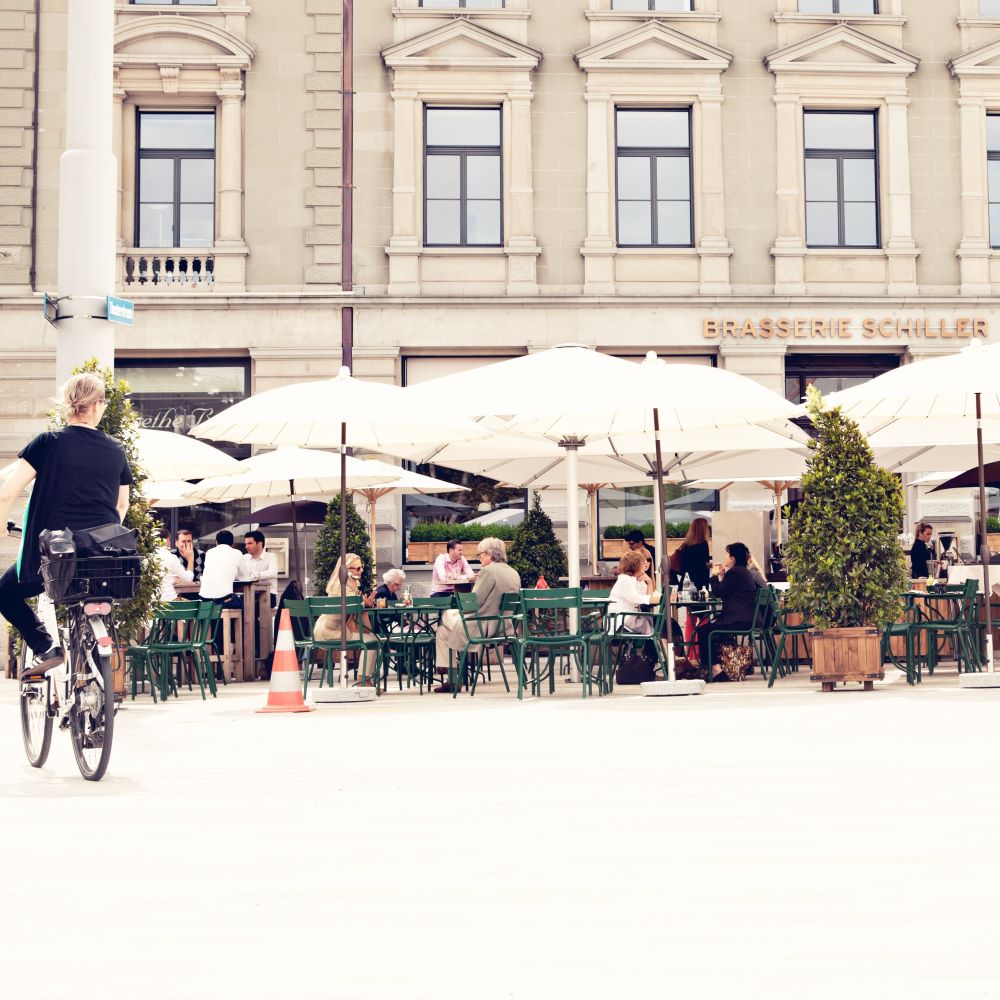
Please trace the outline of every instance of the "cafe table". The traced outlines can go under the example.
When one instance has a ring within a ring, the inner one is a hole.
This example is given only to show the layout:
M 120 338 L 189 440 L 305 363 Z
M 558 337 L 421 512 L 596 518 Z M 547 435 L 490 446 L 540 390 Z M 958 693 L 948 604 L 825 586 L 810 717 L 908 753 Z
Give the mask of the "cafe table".
M 423 679 L 418 672 L 417 653 L 430 647 L 432 658 L 436 649 L 435 642 L 436 629 L 446 608 L 406 605 L 397 602 L 383 608 L 373 607 L 365 610 L 366 624 L 371 623 L 386 655 L 391 647 L 397 655 L 397 673 L 402 685 L 402 674 L 400 668 L 405 671 L 409 682 L 411 675 L 417 676 L 421 695 L 423 691 Z M 383 688 L 387 687 L 387 669 L 383 666 Z M 428 678 L 428 688 L 433 684 L 433 672 Z
M 272 651 L 273 641 L 273 616 L 270 602 L 271 592 L 269 583 L 260 581 L 234 581 L 234 591 L 242 596 L 243 600 L 242 618 L 240 624 L 242 635 L 242 662 L 236 680 L 248 681 L 257 679 L 261 674 L 258 668 L 258 660 L 265 661 Z M 255 628 L 257 633 L 255 642 Z

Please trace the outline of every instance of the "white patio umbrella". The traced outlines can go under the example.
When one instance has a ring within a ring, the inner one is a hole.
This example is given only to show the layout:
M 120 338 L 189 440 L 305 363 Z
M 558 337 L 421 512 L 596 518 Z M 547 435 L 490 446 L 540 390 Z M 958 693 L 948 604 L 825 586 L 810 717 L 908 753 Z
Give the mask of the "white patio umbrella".
M 827 399 L 829 405 L 838 406 L 876 440 L 891 440 L 896 445 L 911 445 L 918 448 L 934 440 L 935 426 L 944 420 L 950 424 L 949 435 L 954 438 L 957 424 L 967 430 L 967 441 L 975 441 L 978 470 L 984 592 L 987 596 L 985 603 L 988 672 L 994 673 L 989 571 L 990 555 L 986 539 L 987 505 L 984 471 L 984 421 L 1000 421 L 1000 346 L 986 347 L 974 340 L 969 346 L 957 353 L 916 362 L 891 371 L 861 385 L 830 395 Z
M 299 580 L 300 559 L 297 518 L 295 512 L 296 496 L 332 494 L 341 488 L 341 454 L 322 451 L 296 448 L 283 448 L 261 454 L 237 463 L 239 472 L 235 475 L 210 478 L 188 488 L 188 496 L 193 502 L 206 501 L 223 502 L 249 498 L 289 497 L 291 501 L 293 537 L 293 575 Z M 371 463 L 346 456 L 346 484 L 348 490 L 361 489 L 391 481 L 391 475 L 383 463 Z
M 138 453 L 144 469 L 151 480 L 162 481 L 194 480 L 214 476 L 227 474 L 239 465 L 238 460 L 203 442 L 179 433 L 142 429 L 138 433 Z
M 739 478 L 715 480 L 711 479 L 701 479 L 694 482 L 691 486 L 699 486 L 720 491 L 734 487 L 757 485 L 769 491 L 772 495 L 773 499 L 776 535 L 776 542 L 779 546 L 783 543 L 782 522 L 781 510 L 783 497 L 789 488 L 797 485 L 800 480 L 800 476 L 789 479 L 765 476 L 761 478 Z
M 658 541 L 662 578 L 666 578 L 663 556 L 665 517 L 662 504 L 663 442 L 670 448 L 672 436 L 680 432 L 782 421 L 798 412 L 795 406 L 759 384 L 729 371 L 692 365 L 667 365 L 652 354 L 640 365 L 570 344 L 493 364 L 486 367 L 433 380 L 408 390 L 423 407 L 436 406 L 442 398 L 468 416 L 507 418 L 506 432 L 545 438 L 564 449 L 568 506 L 568 546 L 571 553 L 579 552 L 579 451 L 585 444 L 618 455 L 654 453 Z M 574 556 L 569 563 L 569 586 L 579 586 L 579 561 Z M 673 680 L 672 643 L 668 642 L 668 665 Z M 484 393 L 484 384 L 495 389 Z
M 150 506 L 160 509 L 170 509 L 197 505 L 200 501 L 190 496 L 189 492 L 192 488 L 192 484 L 182 480 L 164 480 L 158 481 L 144 480 L 142 484 L 142 492 Z
M 341 535 L 340 544 L 342 593 L 346 593 L 346 559 L 347 451 L 348 447 L 399 454 L 398 449 L 438 445 L 447 441 L 471 441 L 489 436 L 489 431 L 467 420 L 442 413 L 438 403 L 425 409 L 414 409 L 411 397 L 399 387 L 354 379 L 345 366 L 334 379 L 294 384 L 262 392 L 238 403 L 193 429 L 197 437 L 278 447 L 339 448 L 340 454 Z M 346 610 L 342 601 L 340 662 L 342 687 L 346 687 Z
M 397 466 L 375 460 L 368 460 L 363 463 L 369 472 L 380 470 L 394 478 L 381 484 L 357 488 L 353 490 L 365 499 L 369 515 L 369 532 L 371 540 L 373 556 L 373 569 L 377 569 L 377 505 L 379 500 L 391 495 L 414 494 L 428 494 L 458 492 L 468 492 L 466 487 L 450 483 L 403 469 Z

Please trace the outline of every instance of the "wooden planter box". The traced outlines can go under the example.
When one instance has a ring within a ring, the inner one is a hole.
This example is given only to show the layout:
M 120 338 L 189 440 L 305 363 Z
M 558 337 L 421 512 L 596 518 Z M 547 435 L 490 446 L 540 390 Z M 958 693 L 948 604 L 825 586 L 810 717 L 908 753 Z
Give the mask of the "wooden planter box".
M 438 555 L 447 553 L 447 542 L 408 542 L 406 552 L 406 559 L 408 563 L 423 563 L 432 564 Z M 465 548 L 465 558 L 471 563 L 479 561 L 476 551 L 479 541 L 460 540 Z M 510 541 L 504 544 L 510 545 Z
M 987 543 L 990 553 L 996 553 L 1000 552 L 1000 533 L 987 533 Z
M 601 560 L 617 560 L 628 551 L 628 543 L 623 539 L 613 539 L 601 538 Z M 669 556 L 684 543 L 684 538 L 668 538 L 666 542 L 667 552 Z M 650 538 L 645 540 L 650 547 L 655 549 L 655 539 Z
M 857 682 L 864 684 L 865 690 L 872 690 L 874 680 L 885 679 L 881 653 L 881 631 L 877 628 L 846 628 L 816 629 L 808 633 L 812 654 L 812 681 L 821 683 L 823 691 L 832 691 L 836 683 Z

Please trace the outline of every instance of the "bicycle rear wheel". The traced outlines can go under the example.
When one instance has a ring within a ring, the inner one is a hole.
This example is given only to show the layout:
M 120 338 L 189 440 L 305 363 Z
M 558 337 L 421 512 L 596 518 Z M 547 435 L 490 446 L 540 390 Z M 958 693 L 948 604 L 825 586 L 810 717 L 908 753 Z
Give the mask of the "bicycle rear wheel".
M 39 768 L 45 764 L 49 753 L 53 728 L 53 719 L 49 711 L 49 679 L 36 682 L 20 683 L 20 710 L 23 739 L 26 755 L 31 766 Z M 23 641 L 18 666 L 18 676 L 26 667 L 31 651 Z
M 95 656 L 95 663 L 101 671 L 103 690 L 93 673 L 88 673 L 88 682 L 74 691 L 74 703 L 70 711 L 70 725 L 74 755 L 81 774 L 86 780 L 98 781 L 104 776 L 109 762 L 112 743 L 115 710 L 112 689 L 112 673 L 111 658 Z M 86 655 L 79 650 L 77 656 Z

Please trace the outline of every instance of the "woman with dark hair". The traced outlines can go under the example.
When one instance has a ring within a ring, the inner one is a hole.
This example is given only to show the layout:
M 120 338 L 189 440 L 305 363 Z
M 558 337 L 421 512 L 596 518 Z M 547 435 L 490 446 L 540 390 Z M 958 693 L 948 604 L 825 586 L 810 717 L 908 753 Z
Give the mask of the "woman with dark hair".
M 720 614 L 712 620 L 701 625 L 698 629 L 700 661 L 703 668 L 710 669 L 714 680 L 729 680 L 718 664 L 709 664 L 709 637 L 713 635 L 712 652 L 717 656 L 725 636 L 733 630 L 742 630 L 750 627 L 753 621 L 758 585 L 748 567 L 750 552 L 745 544 L 737 542 L 726 546 L 727 556 L 724 564 L 716 564 L 712 571 L 710 583 L 713 595 L 722 599 L 722 608 Z

